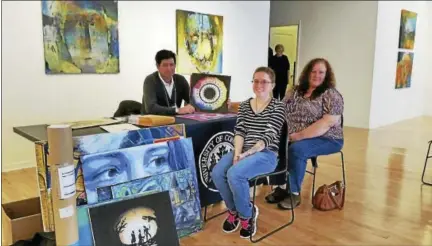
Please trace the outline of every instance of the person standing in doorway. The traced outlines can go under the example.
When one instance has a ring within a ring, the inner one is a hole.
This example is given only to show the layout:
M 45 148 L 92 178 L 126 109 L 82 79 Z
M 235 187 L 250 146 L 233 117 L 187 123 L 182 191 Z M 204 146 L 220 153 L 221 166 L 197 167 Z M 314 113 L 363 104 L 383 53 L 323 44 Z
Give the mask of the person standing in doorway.
M 288 83 L 290 64 L 287 56 L 283 54 L 284 50 L 284 46 L 281 44 L 277 44 L 275 47 L 276 54 L 274 56 L 271 63 L 271 67 L 274 71 L 276 75 L 276 85 L 274 89 L 273 90 L 273 97 L 280 100 L 284 97 Z

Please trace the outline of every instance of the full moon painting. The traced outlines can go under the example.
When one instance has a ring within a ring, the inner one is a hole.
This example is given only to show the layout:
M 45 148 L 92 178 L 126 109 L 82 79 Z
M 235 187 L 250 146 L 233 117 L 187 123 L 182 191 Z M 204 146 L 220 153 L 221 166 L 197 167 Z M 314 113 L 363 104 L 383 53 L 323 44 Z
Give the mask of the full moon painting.
M 179 244 L 176 228 L 168 191 L 141 195 L 125 199 L 115 200 L 89 207 L 90 224 L 92 229 L 94 245 L 99 246 L 119 246 L 158 246 L 169 245 L 175 246 Z
M 143 207 L 139 207 L 129 210 L 120 216 L 114 228 L 119 237 L 121 242 L 125 245 L 156 245 L 154 238 L 156 234 L 158 229 L 156 216 L 154 210 Z

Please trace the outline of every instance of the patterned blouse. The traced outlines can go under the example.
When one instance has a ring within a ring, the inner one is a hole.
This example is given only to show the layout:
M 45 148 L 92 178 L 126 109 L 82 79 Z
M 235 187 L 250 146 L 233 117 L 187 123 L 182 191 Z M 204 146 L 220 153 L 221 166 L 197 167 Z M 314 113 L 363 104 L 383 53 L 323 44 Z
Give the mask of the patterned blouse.
M 342 95 L 334 88 L 328 89 L 318 97 L 314 99 L 306 98 L 302 97 L 296 90 L 287 101 L 286 108 L 287 106 L 287 111 L 288 133 L 290 134 L 301 131 L 308 127 L 323 117 L 324 114 L 337 115 L 343 115 L 344 103 Z M 343 130 L 341 124 L 341 120 L 340 118 L 339 123 L 329 129 L 322 137 L 325 137 L 333 139 L 343 139 Z

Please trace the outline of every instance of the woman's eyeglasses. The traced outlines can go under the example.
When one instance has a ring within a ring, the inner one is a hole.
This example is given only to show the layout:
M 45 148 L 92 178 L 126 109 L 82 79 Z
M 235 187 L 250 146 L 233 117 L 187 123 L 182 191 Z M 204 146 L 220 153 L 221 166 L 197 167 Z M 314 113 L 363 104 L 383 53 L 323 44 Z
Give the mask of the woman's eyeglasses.
M 272 82 L 264 80 L 261 81 L 257 80 L 253 80 L 251 81 L 254 85 L 255 84 L 263 85 L 272 84 Z

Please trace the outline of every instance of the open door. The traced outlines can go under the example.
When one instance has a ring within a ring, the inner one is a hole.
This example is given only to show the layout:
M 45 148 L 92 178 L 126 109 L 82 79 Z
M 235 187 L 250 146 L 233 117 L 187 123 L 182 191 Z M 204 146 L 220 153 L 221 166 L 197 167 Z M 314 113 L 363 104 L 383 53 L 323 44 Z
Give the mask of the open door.
M 270 27 L 270 38 L 269 43 L 271 48 L 275 51 L 275 46 L 278 44 L 282 44 L 284 47 L 284 54 L 287 56 L 290 63 L 289 79 L 288 83 L 288 87 L 292 87 L 296 78 L 297 63 L 298 57 L 298 49 L 299 25 L 298 24 L 294 25 L 282 26 L 274 27 Z

